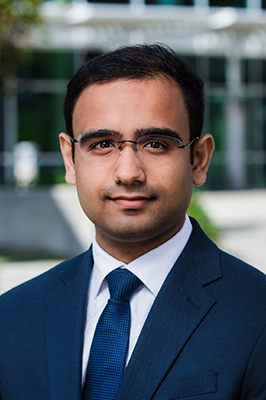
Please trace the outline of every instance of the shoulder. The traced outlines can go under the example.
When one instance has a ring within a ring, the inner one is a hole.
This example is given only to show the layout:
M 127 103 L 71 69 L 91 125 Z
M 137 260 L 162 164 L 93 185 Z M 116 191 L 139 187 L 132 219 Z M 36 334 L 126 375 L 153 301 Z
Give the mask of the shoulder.
M 89 249 L 88 251 L 77 256 L 69 260 L 63 262 L 57 265 L 46 272 L 14 288 L 0 296 L 0 313 L 6 307 L 11 308 L 16 306 L 16 305 L 20 307 L 22 302 L 26 303 L 30 302 L 32 305 L 43 298 L 48 296 L 50 292 L 56 291 L 58 285 L 63 284 L 73 277 L 88 271 L 89 267 L 92 266 L 92 259 L 91 250 Z
M 227 253 L 222 250 L 206 236 L 196 221 L 192 219 L 193 229 L 193 233 L 191 237 L 188 250 L 190 267 L 193 273 L 200 282 L 209 290 L 217 291 L 224 298 L 233 299 L 238 301 L 242 300 L 248 307 L 252 304 L 254 305 L 264 304 L 266 307 L 266 275 L 254 267 L 235 257 Z
M 266 308 L 266 275 L 254 267 L 231 255 L 221 250 L 219 251 L 222 271 L 224 285 L 226 285 L 227 291 L 231 293 L 231 297 L 235 299 L 242 298 L 248 308 L 252 307 L 256 308 L 263 304 Z

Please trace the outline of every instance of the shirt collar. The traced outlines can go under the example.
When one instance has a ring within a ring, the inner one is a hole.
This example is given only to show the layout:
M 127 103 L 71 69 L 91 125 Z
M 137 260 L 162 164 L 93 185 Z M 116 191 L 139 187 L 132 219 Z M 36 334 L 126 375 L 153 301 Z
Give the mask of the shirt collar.
M 93 238 L 92 247 L 94 263 L 93 274 L 94 288 L 94 292 L 96 296 L 105 288 L 107 284 L 105 278 L 110 272 L 119 267 L 125 267 L 137 276 L 143 283 L 156 297 L 165 279 L 186 245 L 192 231 L 192 225 L 187 215 L 186 216 L 184 224 L 180 231 L 170 239 L 161 245 L 129 263 L 130 264 L 125 264 L 111 256 L 102 249 L 97 242 L 95 234 Z

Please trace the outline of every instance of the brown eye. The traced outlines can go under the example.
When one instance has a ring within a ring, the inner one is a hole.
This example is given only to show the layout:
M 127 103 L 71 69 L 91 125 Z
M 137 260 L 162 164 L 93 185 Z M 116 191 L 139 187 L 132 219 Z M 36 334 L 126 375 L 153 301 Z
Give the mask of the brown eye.
M 103 149 L 107 148 L 112 147 L 115 145 L 109 141 L 102 141 L 98 143 L 93 146 L 93 148 L 98 148 L 98 147 Z
M 146 144 L 145 147 L 149 147 L 153 149 L 159 149 L 164 147 L 162 144 L 162 143 L 156 141 L 152 141 L 152 142 Z

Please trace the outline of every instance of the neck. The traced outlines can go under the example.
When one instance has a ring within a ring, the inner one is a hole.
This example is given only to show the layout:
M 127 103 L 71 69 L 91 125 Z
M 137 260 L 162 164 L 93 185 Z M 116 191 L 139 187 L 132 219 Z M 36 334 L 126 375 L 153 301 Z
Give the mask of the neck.
M 161 245 L 173 237 L 183 227 L 184 220 L 181 225 L 173 227 L 171 230 L 159 235 L 155 237 L 148 238 L 141 240 L 137 240 L 131 239 L 131 240 L 120 238 L 114 238 L 107 235 L 96 228 L 96 238 L 98 243 L 101 248 L 113 257 L 125 264 L 128 264 L 136 259 L 152 250 L 157 247 Z

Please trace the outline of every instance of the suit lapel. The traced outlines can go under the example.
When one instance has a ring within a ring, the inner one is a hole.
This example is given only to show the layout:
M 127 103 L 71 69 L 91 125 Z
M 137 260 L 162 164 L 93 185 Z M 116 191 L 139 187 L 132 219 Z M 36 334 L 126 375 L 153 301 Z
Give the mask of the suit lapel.
M 91 251 L 88 252 L 68 262 L 69 266 L 59 278 L 55 285 L 47 295 L 47 299 L 45 332 L 47 363 L 50 391 L 50 400 L 64 400 L 68 398 L 77 399 L 81 398 L 81 384 L 83 343 L 86 309 L 87 292 L 90 272 L 92 265 L 92 260 Z
M 116 400 L 136 400 L 147 400 L 153 397 L 160 384 L 190 337 L 215 303 L 215 299 L 205 290 L 204 285 L 220 278 L 221 274 L 217 247 L 207 238 L 196 224 L 191 237 L 184 251 L 172 269 L 161 289 L 156 299 L 144 326 L 129 363 L 117 395 Z

